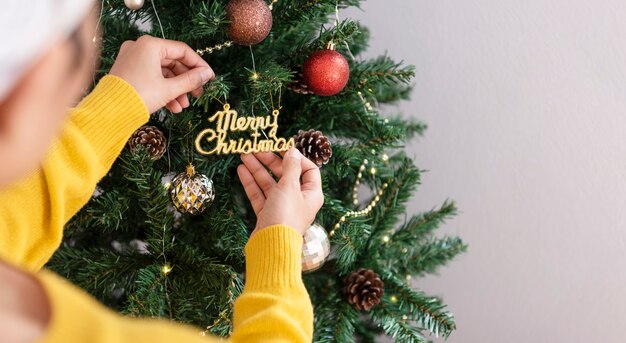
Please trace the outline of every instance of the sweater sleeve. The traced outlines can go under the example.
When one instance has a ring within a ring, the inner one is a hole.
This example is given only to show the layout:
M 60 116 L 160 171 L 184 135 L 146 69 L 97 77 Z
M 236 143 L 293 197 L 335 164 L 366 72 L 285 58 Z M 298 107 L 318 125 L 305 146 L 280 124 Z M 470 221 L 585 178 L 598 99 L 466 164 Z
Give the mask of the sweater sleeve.
M 123 80 L 114 76 L 105 76 L 96 87 L 71 113 L 60 137 L 51 148 L 41 167 L 16 184 L 0 192 L 0 258 L 31 271 L 39 270 L 50 258 L 61 242 L 64 225 L 90 198 L 98 181 L 106 174 L 134 130 L 149 119 L 148 110 L 143 101 L 131 86 Z
M 126 318 L 114 313 L 103 307 L 94 300 L 59 277 L 46 271 L 39 274 L 39 278 L 49 299 L 52 317 L 45 335 L 38 343 L 77 343 L 81 342 L 104 343 L 169 343 L 173 342 L 198 343 L 224 342 L 235 343 L 259 343 L 263 342 L 290 343 L 307 343 L 312 341 L 313 327 L 313 311 L 308 295 L 301 278 L 301 256 L 302 236 L 288 226 L 276 225 L 261 230 L 250 239 L 246 247 L 246 285 L 242 294 L 235 304 L 234 330 L 230 340 L 221 341 L 212 337 L 204 337 L 200 335 L 201 330 L 163 320 Z

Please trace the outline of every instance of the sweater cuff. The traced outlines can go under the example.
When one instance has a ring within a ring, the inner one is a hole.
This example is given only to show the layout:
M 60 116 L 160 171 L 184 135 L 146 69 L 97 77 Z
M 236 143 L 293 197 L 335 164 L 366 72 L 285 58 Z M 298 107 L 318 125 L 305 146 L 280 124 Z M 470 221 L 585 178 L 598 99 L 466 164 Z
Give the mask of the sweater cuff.
M 111 75 L 106 75 L 100 81 L 93 91 L 78 104 L 76 113 L 71 120 L 78 126 L 89 140 L 102 162 L 106 166 L 112 165 L 130 137 L 137 128 L 149 120 L 149 111 L 143 100 L 131 85 L 119 77 Z
M 274 288 L 278 286 L 303 286 L 301 274 L 302 270 L 301 264 L 303 237 L 294 229 L 285 225 L 272 225 L 259 231 L 252 236 L 245 247 L 246 257 L 246 288 L 251 290 L 258 289 L 264 289 L 268 287 Z

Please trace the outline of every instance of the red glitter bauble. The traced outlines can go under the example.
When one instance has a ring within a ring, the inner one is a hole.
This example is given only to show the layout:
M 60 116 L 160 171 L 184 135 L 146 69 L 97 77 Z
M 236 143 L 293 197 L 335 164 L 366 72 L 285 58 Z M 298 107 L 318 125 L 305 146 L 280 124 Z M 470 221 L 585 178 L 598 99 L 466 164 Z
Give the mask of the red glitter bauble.
M 226 8 L 227 16 L 230 23 L 228 34 L 229 38 L 236 43 L 242 45 L 253 45 L 259 43 L 265 39 L 271 31 L 272 25 L 272 13 L 266 2 L 262 0 L 230 0 Z
M 317 95 L 324 96 L 332 96 L 342 91 L 345 87 L 349 79 L 350 72 L 348 63 L 343 55 L 332 49 L 325 49 L 314 53 L 306 60 L 302 68 L 303 80 L 310 91 Z

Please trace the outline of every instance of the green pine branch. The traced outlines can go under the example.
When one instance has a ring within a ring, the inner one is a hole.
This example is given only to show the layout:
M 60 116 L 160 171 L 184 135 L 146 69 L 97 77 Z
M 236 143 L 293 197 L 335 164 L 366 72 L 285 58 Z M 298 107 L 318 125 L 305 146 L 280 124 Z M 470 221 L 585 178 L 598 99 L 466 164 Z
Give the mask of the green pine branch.
M 383 277 L 385 285 L 386 294 L 391 294 L 397 299 L 395 303 L 390 301 L 386 305 L 390 311 L 397 311 L 398 317 L 406 316 L 408 322 L 413 322 L 421 328 L 428 330 L 432 336 L 447 338 L 456 327 L 453 316 L 446 310 L 446 306 L 438 298 L 428 296 L 421 292 L 413 290 L 407 285 L 391 275 L 387 275 Z
M 404 66 L 402 62 L 397 63 L 387 56 L 382 56 L 370 60 L 358 61 L 351 66 L 351 75 L 349 87 L 349 91 L 364 91 L 374 87 L 386 87 L 404 84 L 410 90 L 410 83 L 413 79 L 415 75 L 415 70 L 414 66 L 408 65 Z
M 126 315 L 134 317 L 162 317 L 173 318 L 173 314 L 171 310 L 171 305 L 168 300 L 168 292 L 166 284 L 166 277 L 161 274 L 161 267 L 157 265 L 151 265 L 141 269 L 137 273 L 137 278 L 135 284 L 136 288 L 134 292 L 129 294 L 127 307 L 123 311 Z
M 358 319 L 358 313 L 348 304 L 342 299 L 333 294 L 321 302 L 321 306 L 315 307 L 315 334 L 314 341 L 320 343 L 349 343 L 354 342 L 355 323 Z
M 426 339 L 421 330 L 411 325 L 400 317 L 397 312 L 393 311 L 390 307 L 390 303 L 388 300 L 384 300 L 378 307 L 373 310 L 372 317 L 379 322 L 383 330 L 389 337 L 394 338 L 397 342 L 410 343 L 425 343 Z
M 414 216 L 406 222 L 393 234 L 392 239 L 393 243 L 388 251 L 393 255 L 401 252 L 402 249 L 413 249 L 417 248 L 414 242 L 421 242 L 428 238 L 435 230 L 447 220 L 453 217 L 457 214 L 457 208 L 455 202 L 445 201 L 439 209 L 428 211 Z
M 460 254 L 465 252 L 467 247 L 459 237 L 446 237 L 442 239 L 434 239 L 420 246 L 409 254 L 400 264 L 399 272 L 403 272 L 410 275 L 422 275 L 435 273 L 439 267 L 443 266 Z
M 367 204 L 385 181 L 389 186 L 369 215 L 346 218 L 332 237 L 333 256 L 321 269 L 303 277 L 315 309 L 315 342 L 374 342 L 381 332 L 401 342 L 425 342 L 425 332 L 447 337 L 454 328 L 454 321 L 441 302 L 400 282 L 407 274 L 421 275 L 433 272 L 466 249 L 464 243 L 456 237 L 433 238 L 435 229 L 456 213 L 455 204 L 446 202 L 441 208 L 418 215 L 403 223 L 407 202 L 420 182 L 420 172 L 402 151 L 409 139 L 424 132 L 426 125 L 420 121 L 403 119 L 400 115 L 383 116 L 382 104 L 408 99 L 413 85 L 414 69 L 385 56 L 364 61 L 358 56 L 369 44 L 369 30 L 353 20 L 341 20 L 335 25 L 335 7 L 359 6 L 360 0 L 281 0 L 274 4 L 272 32 L 265 41 L 252 47 L 235 45 L 203 56 L 216 72 L 217 78 L 205 85 L 203 95 L 180 115 L 170 116 L 166 109 L 152 115 L 150 123 L 160 128 L 168 138 L 167 154 L 159 161 L 150 161 L 145 150 L 134 156 L 126 149 L 100 184 L 92 200 L 68 225 L 66 238 L 49 266 L 72 280 L 114 309 L 135 316 L 159 316 L 195 325 L 224 337 L 231 335 L 233 302 L 243 290 L 244 247 L 257 220 L 236 175 L 239 156 L 199 156 L 192 144 L 199 131 L 212 125 L 206 119 L 227 102 L 241 115 L 265 115 L 281 101 L 279 136 L 290 137 L 300 130 L 319 129 L 333 141 L 333 158 L 321 169 L 325 203 L 316 220 L 330 231 L 345 213 L 365 207 L 353 205 L 351 192 L 364 159 L 369 161 L 360 186 L 373 192 Z M 182 40 L 196 50 L 227 41 L 228 22 L 224 11 L 228 0 L 153 0 L 167 39 Z M 352 74 L 346 90 L 332 97 L 298 94 L 288 89 L 310 53 L 323 49 L 331 39 L 350 64 Z M 122 43 L 146 33 L 161 37 L 161 29 L 150 1 L 141 10 L 127 10 L 123 0 L 105 0 L 101 24 L 104 34 L 102 64 L 97 79 L 110 68 Z M 183 171 L 191 159 L 197 171 L 213 179 L 216 199 L 201 216 L 182 215 L 173 209 L 164 181 Z M 357 312 L 344 301 L 341 277 L 361 267 L 370 268 L 385 277 L 386 294 L 381 305 L 370 312 Z M 167 276 L 161 270 L 166 262 L 173 268 Z M 248 133 L 235 133 L 231 138 L 245 137 Z M 381 159 L 384 152 L 392 157 L 388 160 Z
M 280 1 L 274 4 L 274 14 L 275 27 L 284 30 L 289 27 L 302 22 L 315 22 L 324 23 L 328 21 L 328 17 L 335 12 L 335 5 L 340 9 L 348 7 L 358 6 L 362 0 L 293 0 L 289 1 Z
M 120 251 L 107 251 L 103 249 L 86 249 L 74 247 L 69 247 L 58 250 L 46 266 L 59 274 L 71 280 L 78 286 L 88 291 L 102 302 L 119 310 L 119 292 L 123 290 L 130 293 L 135 289 L 136 271 L 150 263 L 150 257 L 140 253 L 130 244 L 126 244 L 124 248 L 120 243 Z
M 336 247 L 337 261 L 336 259 L 337 270 L 341 275 L 345 275 L 355 269 L 355 264 L 363 254 L 368 242 L 371 232 L 370 226 L 362 222 L 359 226 L 355 221 L 342 225 L 336 232 L 335 236 L 331 238 L 331 243 Z
M 412 194 L 420 183 L 420 172 L 414 164 L 412 160 L 400 153 L 390 158 L 390 163 L 397 165 L 393 178 L 387 181 L 388 187 L 385 191 L 378 205 L 373 209 L 374 224 L 373 222 L 374 231 L 371 238 L 370 249 L 380 250 L 375 248 L 379 245 L 381 237 L 389 234 L 406 211 L 406 205 Z

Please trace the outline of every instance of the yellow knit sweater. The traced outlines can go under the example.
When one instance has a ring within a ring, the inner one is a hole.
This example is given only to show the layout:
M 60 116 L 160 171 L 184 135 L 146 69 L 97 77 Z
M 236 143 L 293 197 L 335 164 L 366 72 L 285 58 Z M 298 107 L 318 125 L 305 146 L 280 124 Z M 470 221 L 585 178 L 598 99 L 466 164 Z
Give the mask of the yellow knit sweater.
M 51 305 L 52 316 L 45 335 L 40 341 L 48 343 L 161 342 L 212 342 L 217 340 L 199 335 L 201 330 L 187 327 L 163 320 L 142 320 L 122 317 L 106 309 L 83 292 L 49 271 L 39 271 L 52 255 L 61 242 L 64 224 L 89 200 L 97 183 L 107 172 L 133 132 L 150 118 L 144 103 L 131 86 L 121 79 L 113 76 L 105 76 L 93 92 L 73 110 L 60 138 L 53 146 L 41 167 L 13 186 L 0 192 L 0 259 L 20 267 L 36 275 L 42 284 Z M 244 291 L 235 304 L 234 331 L 229 342 L 311 342 L 313 330 L 313 310 L 301 277 L 301 256 L 302 236 L 289 226 L 275 225 L 257 232 L 246 245 L 246 283 Z

